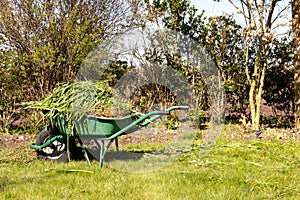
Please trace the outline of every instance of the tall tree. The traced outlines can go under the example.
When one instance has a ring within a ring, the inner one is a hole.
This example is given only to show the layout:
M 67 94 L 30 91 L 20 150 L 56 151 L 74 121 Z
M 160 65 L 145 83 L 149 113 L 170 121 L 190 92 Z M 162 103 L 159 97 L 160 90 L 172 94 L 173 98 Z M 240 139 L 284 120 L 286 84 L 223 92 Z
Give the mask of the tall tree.
M 294 65 L 295 71 L 294 75 L 295 87 L 294 85 L 295 93 L 295 127 L 300 128 L 300 1 L 298 0 L 293 0 L 291 1 L 292 5 L 292 20 L 293 30 L 294 50 Z
M 196 41 L 200 38 L 204 38 L 207 30 L 205 26 L 205 22 L 203 16 L 203 12 L 197 15 L 197 9 L 193 6 L 189 0 L 155 0 L 151 2 L 148 0 L 147 15 L 147 19 L 152 22 L 157 24 L 162 25 L 173 31 L 181 33 Z M 183 62 L 179 60 L 177 55 L 172 54 L 164 52 L 168 65 L 175 69 L 181 73 L 187 78 L 191 85 L 193 89 L 195 94 L 199 97 L 199 107 L 204 109 L 207 108 L 207 100 L 205 96 L 207 91 L 204 88 L 204 84 L 201 75 L 195 66 L 190 66 L 180 63 Z M 188 40 L 187 43 L 191 40 Z
M 207 34 L 202 42 L 210 51 L 210 56 L 214 59 L 219 72 L 220 73 L 225 84 L 226 94 L 227 94 L 226 98 L 229 117 L 231 117 L 231 112 L 235 113 L 234 115 L 241 113 L 245 114 L 245 108 L 248 104 L 247 103 L 249 88 L 245 83 L 246 77 L 243 71 L 243 67 L 244 59 L 243 55 L 244 51 L 244 42 L 242 38 L 242 27 L 236 23 L 232 16 L 214 16 L 209 19 L 207 26 Z
M 89 0 L 85 1 L 77 0 L 71 1 L 65 0 L 61 1 L 55 0 L 41 0 L 13 1 L 5 0 L 0 3 L 1 8 L 0 13 L 1 18 L 0 23 L 0 41 L 8 41 L 10 46 L 15 50 L 20 60 L 20 64 L 26 69 L 25 72 L 30 82 L 37 86 L 34 91 L 42 93 L 49 91 L 58 82 L 63 82 L 68 81 L 75 77 L 76 72 L 80 66 L 81 62 L 94 47 L 105 38 L 122 31 L 133 24 L 136 20 L 137 8 L 137 3 L 131 3 L 135 1 L 119 1 L 115 0 L 111 1 L 104 0 L 98 1 Z
M 245 57 L 246 61 L 245 66 L 245 71 L 247 78 L 247 83 L 250 87 L 249 96 L 249 103 L 250 107 L 252 128 L 258 130 L 260 125 L 260 121 L 262 97 L 266 73 L 267 68 L 272 64 L 269 58 L 271 47 L 271 42 L 276 34 L 274 28 L 276 25 L 276 21 L 280 18 L 282 14 L 290 5 L 287 4 L 280 8 L 279 3 L 285 3 L 281 0 L 228 0 L 244 17 L 246 25 L 244 36 L 246 44 L 246 50 Z M 250 54 L 250 49 L 255 49 L 254 56 Z M 254 66 L 251 65 L 251 60 L 254 60 Z
M 0 0 L 0 48 L 4 44 L 11 48 L 7 49 L 0 49 L 0 60 L 6 62 L 1 62 L 0 77 L 1 81 L 0 86 L 0 101 L 1 105 L 0 114 L 0 124 L 7 120 L 9 115 L 13 115 L 14 111 L 14 103 L 18 103 L 21 101 L 35 100 L 41 98 L 53 89 L 57 83 L 70 81 L 75 78 L 77 72 L 80 67 L 83 60 L 93 48 L 106 38 L 127 30 L 133 25 L 138 22 L 140 14 L 140 1 L 134 0 L 100 0 L 96 1 L 92 0 L 30 0 L 22 1 Z

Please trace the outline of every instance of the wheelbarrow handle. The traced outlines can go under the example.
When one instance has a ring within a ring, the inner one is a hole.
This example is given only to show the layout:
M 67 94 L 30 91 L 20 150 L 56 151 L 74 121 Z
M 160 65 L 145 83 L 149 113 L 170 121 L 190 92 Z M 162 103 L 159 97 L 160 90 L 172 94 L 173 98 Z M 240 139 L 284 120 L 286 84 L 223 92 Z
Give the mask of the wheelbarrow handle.
M 163 111 L 154 111 L 152 112 L 158 115 L 169 115 L 170 113 L 171 112 L 165 110 Z
M 181 110 L 188 110 L 189 108 L 189 106 L 178 106 L 178 109 Z
M 189 106 L 173 106 L 169 108 L 165 111 L 179 110 L 188 110 L 189 108 Z

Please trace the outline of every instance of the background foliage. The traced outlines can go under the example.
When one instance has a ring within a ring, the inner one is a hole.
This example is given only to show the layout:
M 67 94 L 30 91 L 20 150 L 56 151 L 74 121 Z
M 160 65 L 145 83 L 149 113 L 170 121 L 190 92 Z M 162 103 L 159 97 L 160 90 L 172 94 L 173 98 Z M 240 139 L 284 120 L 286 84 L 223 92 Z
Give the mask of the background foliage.
M 112 0 L 92 1 L 59 1 L 55 0 L 45 1 L 4 1 L 0 3 L 0 64 L 0 131 L 6 131 L 16 126 L 25 128 L 29 124 L 22 125 L 23 121 L 31 115 L 16 105 L 25 101 L 42 99 L 58 85 L 73 80 L 81 64 L 92 49 L 104 40 L 120 33 L 128 31 L 132 27 L 149 23 L 159 23 L 170 29 L 183 33 L 203 45 L 214 60 L 221 76 L 224 81 L 227 97 L 227 116 L 231 119 L 238 119 L 243 115 L 250 119 L 249 106 L 249 95 L 250 85 L 246 84 L 247 78 L 245 71 L 247 65 L 249 71 L 253 72 L 257 55 L 258 40 L 254 38 L 250 41 L 245 40 L 246 35 L 255 34 L 255 29 L 251 29 L 240 26 L 231 16 L 216 16 L 209 18 L 205 17 L 204 11 L 200 12 L 187 0 L 155 0 L 151 3 L 147 1 L 143 2 L 133 0 L 123 1 Z M 263 59 L 270 61 L 267 69 L 263 93 L 264 104 L 272 108 L 271 116 L 276 117 L 275 124 L 293 120 L 293 73 L 291 69 L 293 57 L 291 36 L 287 35 L 280 38 L 273 37 L 269 42 L 270 50 L 268 56 Z M 198 97 L 199 107 L 208 111 L 210 102 L 208 93 L 201 75 L 195 68 L 178 63 L 174 55 L 167 55 L 168 64 L 185 76 L 192 86 Z M 159 102 L 174 103 L 174 98 L 168 89 L 158 85 L 149 85 L 137 90 L 133 99 L 135 105 L 146 111 Z M 126 62 L 118 61 L 106 70 L 104 77 L 112 87 L 131 67 Z
M 77 72 L 83 60 L 92 49 L 105 39 L 118 33 L 126 31 L 135 24 L 140 17 L 138 1 L 119 1 L 115 0 L 111 1 L 104 0 L 100 1 L 82 1 L 78 0 L 72 1 L 65 0 L 61 1 L 54 0 L 40 1 L 33 0 L 23 1 L 5 1 L 0 2 L 0 45 L 8 48 L 1 48 L 0 58 L 1 62 L 0 105 L 1 105 L 0 118 L 0 130 L 6 128 L 11 128 L 16 120 L 20 118 L 19 111 L 15 104 L 25 101 L 41 99 L 47 94 L 52 91 L 57 84 L 68 82 L 75 78 Z M 26 113 L 22 113 L 23 116 L 27 115 Z

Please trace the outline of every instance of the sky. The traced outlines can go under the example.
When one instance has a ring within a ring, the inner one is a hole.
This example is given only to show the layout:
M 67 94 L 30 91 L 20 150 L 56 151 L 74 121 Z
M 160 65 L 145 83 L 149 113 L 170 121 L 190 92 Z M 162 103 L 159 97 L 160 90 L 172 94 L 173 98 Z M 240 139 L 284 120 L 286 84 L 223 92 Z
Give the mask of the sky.
M 241 14 L 237 14 L 236 8 L 235 8 L 226 0 L 221 0 L 221 2 L 217 2 L 212 0 L 191 0 L 191 4 L 195 6 L 199 11 L 205 10 L 205 16 L 209 16 L 208 17 L 216 15 L 222 15 L 226 14 L 233 15 L 234 18 L 238 24 L 243 25 L 245 24 L 245 21 Z M 277 34 L 285 34 L 288 28 L 287 23 L 291 20 L 291 16 L 290 12 L 286 12 L 286 18 L 277 20 L 278 24 L 284 24 L 286 25 L 282 26 L 276 30 Z M 281 4 L 282 8 L 288 1 L 288 0 L 284 0 Z
M 237 14 L 236 8 L 235 8 L 226 0 L 222 0 L 219 2 L 218 2 L 211 0 L 191 0 L 191 4 L 195 6 L 198 10 L 199 11 L 205 10 L 205 16 L 211 17 L 210 16 L 229 14 L 227 15 L 233 15 L 233 16 L 237 23 L 241 25 L 245 24 L 244 22 L 244 18 L 240 15 Z
M 235 9 L 228 1 L 224 0 L 223 0 L 220 2 L 216 2 L 212 0 L 191 0 L 191 3 L 199 10 L 205 10 L 205 14 L 208 16 L 219 15 L 226 14 L 224 13 L 232 14 L 236 13 Z

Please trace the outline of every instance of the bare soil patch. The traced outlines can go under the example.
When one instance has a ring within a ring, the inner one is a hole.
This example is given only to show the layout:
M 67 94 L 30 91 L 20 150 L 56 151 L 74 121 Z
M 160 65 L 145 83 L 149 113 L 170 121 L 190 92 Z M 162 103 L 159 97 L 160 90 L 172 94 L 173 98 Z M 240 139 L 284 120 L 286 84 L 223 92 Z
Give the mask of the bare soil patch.
M 28 146 L 33 142 L 35 141 L 36 135 L 31 135 L 27 134 L 25 135 L 0 135 L 0 149 L 9 148 L 18 148 L 24 146 Z

